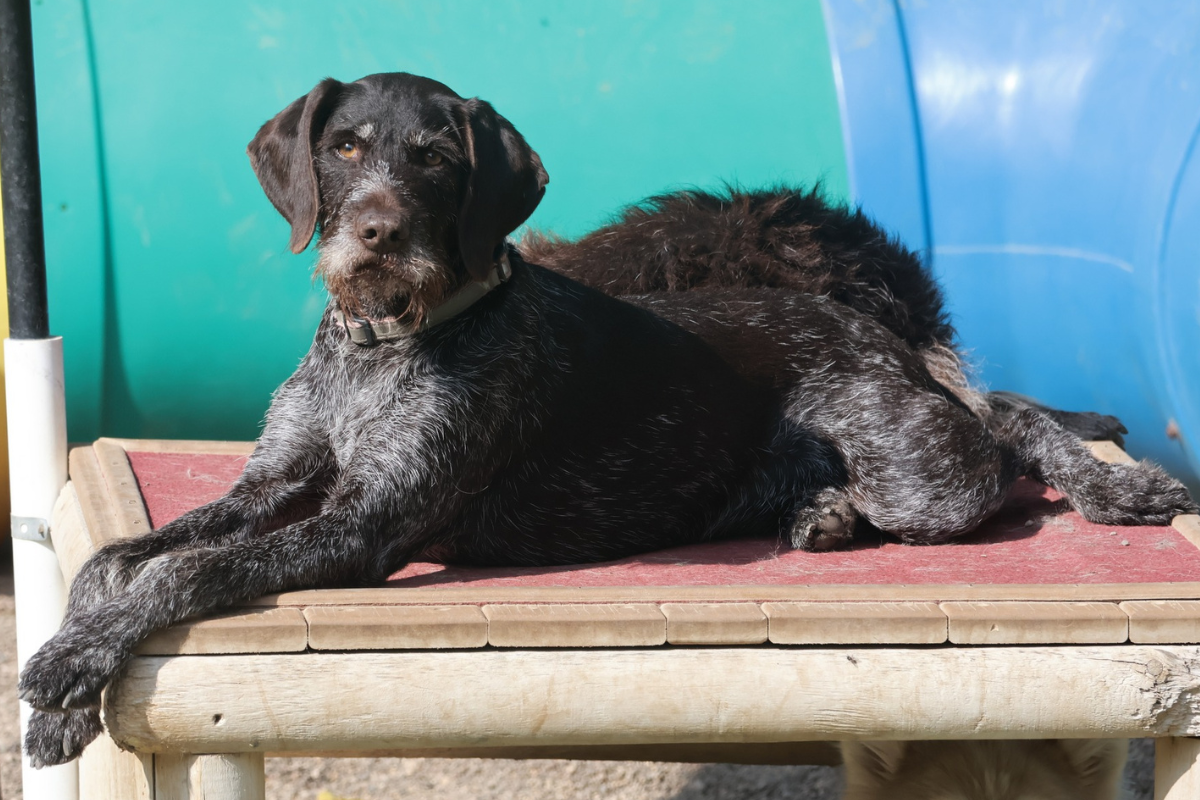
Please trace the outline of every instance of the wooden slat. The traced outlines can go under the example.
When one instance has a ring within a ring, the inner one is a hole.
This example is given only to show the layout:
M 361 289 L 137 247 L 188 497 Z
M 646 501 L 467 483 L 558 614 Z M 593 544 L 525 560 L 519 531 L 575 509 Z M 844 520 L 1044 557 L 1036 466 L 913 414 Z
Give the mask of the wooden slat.
M 127 451 L 155 453 L 201 454 L 218 455 L 248 455 L 252 453 L 256 442 L 244 442 L 192 440 L 132 439 L 107 437 L 100 440 L 118 445 Z
M 109 502 L 113 510 L 120 535 L 126 537 L 148 533 L 152 528 L 137 481 L 125 451 L 119 444 L 111 440 L 99 439 L 93 446 L 101 475 L 107 485 Z
M 1112 601 L 1151 599 L 1200 599 L 1200 582 L 1127 584 L 1078 584 L 906 585 L 902 584 L 751 586 L 494 587 L 428 587 L 412 588 L 390 587 L 356 589 L 307 590 L 267 596 L 249 603 L 257 607 L 336 605 L 468 604 L 605 602 L 622 603 L 715 602 L 826 602 L 890 601 L 935 602 L 956 600 L 983 601 Z
M 768 633 L 767 617 L 758 605 L 753 603 L 683 604 L 667 603 L 659 606 L 667 620 L 667 642 L 671 644 L 706 645 L 735 645 L 760 644 L 767 641 Z
M 297 652 L 305 650 L 307 645 L 307 624 L 300 610 L 293 607 L 227 614 L 212 618 L 174 626 L 155 632 L 137 647 L 137 653 L 144 655 L 189 655 Z
M 69 586 L 75 575 L 94 550 L 75 486 L 71 480 L 64 485 L 57 500 L 52 514 L 50 535 L 65 583 Z
M 133 658 L 105 694 L 106 721 L 116 741 L 146 752 L 327 752 L 428 747 L 632 745 L 671 742 L 827 741 L 834 739 L 1114 738 L 1200 735 L 1194 700 L 1200 690 L 1200 647 L 1140 645 L 1029 647 L 767 647 L 665 647 L 594 649 L 500 649 Z
M 1200 601 L 1128 601 L 1120 604 L 1120 608 L 1129 617 L 1129 641 L 1136 643 L 1200 643 Z
M 385 606 L 315 607 L 303 609 L 308 625 L 309 647 L 318 650 L 432 649 L 484 647 L 488 642 L 488 619 L 477 606 Z
M 91 446 L 72 448 L 69 454 L 69 474 L 75 488 L 85 520 L 93 549 L 119 537 L 119 529 L 114 511 L 111 505 L 107 485 L 101 473 L 95 452 Z
M 840 749 L 836 742 L 808 742 L 698 743 L 664 744 L 557 746 L 430 748 L 380 749 L 346 751 L 304 751 L 304 757 L 360 758 L 449 758 L 598 760 L 607 761 L 643 761 L 681 763 L 707 763 L 761 765 L 812 765 L 835 766 L 841 764 Z M 267 752 L 266 758 L 294 756 L 296 754 Z
M 153 800 L 154 756 L 147 754 L 137 754 L 120 750 L 112 739 L 104 732 L 86 748 L 79 759 L 79 796 L 85 800 Z
M 248 753 L 213 755 L 192 755 L 171 753 L 155 756 L 155 800 L 265 800 L 264 756 L 260 753 Z
M 1128 637 L 1128 619 L 1117 605 L 1109 603 L 1081 602 L 1077 603 L 1054 602 L 1040 603 L 1012 602 L 944 602 L 940 606 L 949 619 L 949 641 L 956 644 L 1047 644 L 1124 643 Z
M 762 608 L 769 620 L 770 642 L 777 644 L 941 644 L 947 640 L 947 618 L 936 603 L 894 603 L 860 602 L 856 603 L 765 603 Z
M 1091 441 L 1085 443 L 1089 448 L 1094 456 L 1099 460 L 1108 463 L 1136 463 L 1136 460 L 1127 454 L 1124 450 L 1114 443 L 1109 441 Z
M 1176 516 L 1172 522 L 1172 527 L 1176 530 L 1195 546 L 1200 547 L 1200 515 L 1189 514 Z
M 491 645 L 499 647 L 618 647 L 663 645 L 666 641 L 666 618 L 655 604 L 540 604 L 536 605 L 487 605 L 482 608 L 489 622 L 488 640 Z
M 1185 738 L 1160 738 L 1155 741 L 1154 774 L 1154 800 L 1196 800 L 1200 795 L 1200 740 Z

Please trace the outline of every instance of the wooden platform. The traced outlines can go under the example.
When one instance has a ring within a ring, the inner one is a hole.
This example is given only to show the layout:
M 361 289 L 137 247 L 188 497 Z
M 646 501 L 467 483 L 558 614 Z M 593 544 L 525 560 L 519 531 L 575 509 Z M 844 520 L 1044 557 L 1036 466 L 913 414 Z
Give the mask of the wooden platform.
M 1200 517 L 1180 516 L 1169 529 L 1092 526 L 1054 501 L 1049 490 L 1026 486 L 1013 503 L 966 543 L 921 548 L 874 542 L 849 553 L 780 553 L 778 543 L 762 541 L 712 543 L 605 564 L 559 569 L 451 569 L 429 564 L 413 565 L 381 588 L 292 592 L 255 601 L 253 609 L 176 627 L 152 636 L 138 651 L 148 655 L 498 647 L 643 647 L 673 644 L 737 645 L 760 644 L 1147 644 L 1200 643 Z M 127 441 L 106 439 L 70 453 L 71 483 L 63 497 L 54 536 L 65 571 L 71 575 L 90 551 L 107 540 L 151 530 L 150 505 L 162 522 L 225 492 L 251 447 L 240 443 Z M 963 582 L 887 583 L 907 557 L 941 580 L 966 572 Z M 1066 553 L 1068 574 L 1088 582 L 1052 583 L 1060 553 Z M 839 562 L 834 575 L 856 574 L 856 583 L 830 583 L 821 561 Z M 990 573 L 1037 579 L 1037 583 L 977 582 Z M 1099 456 L 1117 461 L 1128 457 L 1105 442 L 1094 447 Z M 1102 582 L 1090 560 L 1104 562 Z M 948 570 L 935 562 L 943 556 L 954 564 Z M 1146 580 L 1164 574 L 1177 580 Z
M 165 797 L 155 786 L 206 786 L 204 775 L 231 776 L 224 797 L 257 797 L 263 754 L 630 758 L 765 763 L 834 763 L 838 738 L 1200 737 L 1200 575 L 1200 518 L 1179 516 L 1170 528 L 1090 528 L 1042 489 L 1027 484 L 989 527 L 959 545 L 918 548 L 869 540 L 848 553 L 807 554 L 782 551 L 771 541 L 716 543 L 570 569 L 480 570 L 413 564 L 380 588 L 293 592 L 259 599 L 242 610 L 160 631 L 149 639 L 105 697 L 105 722 L 113 738 L 138 755 L 123 754 L 104 736 L 84 754 L 82 776 L 94 798 Z M 240 443 L 161 442 L 105 439 L 70 452 L 70 476 L 56 509 L 51 533 L 68 581 L 93 549 L 114 538 L 135 535 L 226 491 L 250 448 Z M 1182 739 L 1172 739 L 1169 761 L 1177 766 L 1200 752 Z M 1101 444 L 1096 456 L 1115 462 L 1128 457 L 1113 445 Z

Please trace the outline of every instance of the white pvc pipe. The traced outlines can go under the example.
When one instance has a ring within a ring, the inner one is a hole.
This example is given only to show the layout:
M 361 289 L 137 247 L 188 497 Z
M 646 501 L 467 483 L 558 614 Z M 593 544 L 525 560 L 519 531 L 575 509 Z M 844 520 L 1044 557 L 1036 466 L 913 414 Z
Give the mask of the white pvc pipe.
M 39 340 L 4 340 L 4 361 L 8 426 L 10 493 L 13 516 L 50 520 L 55 501 L 67 478 L 67 448 L 62 348 L 61 336 Z M 66 588 L 51 542 L 13 538 L 13 555 L 18 667 L 22 670 L 28 658 L 60 627 L 66 605 Z M 34 771 L 23 756 L 22 775 L 25 800 L 78 800 L 78 762 Z M 21 703 L 21 733 L 23 741 L 30 709 L 28 704 Z

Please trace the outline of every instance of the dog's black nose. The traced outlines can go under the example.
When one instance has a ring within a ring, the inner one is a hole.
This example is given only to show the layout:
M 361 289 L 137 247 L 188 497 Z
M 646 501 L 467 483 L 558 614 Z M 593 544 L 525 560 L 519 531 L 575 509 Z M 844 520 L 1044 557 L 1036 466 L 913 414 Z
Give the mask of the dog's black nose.
M 397 252 L 403 246 L 409 235 L 409 226 L 407 218 L 401 213 L 392 209 L 369 208 L 358 215 L 355 225 L 355 231 L 363 245 L 375 253 L 382 254 Z

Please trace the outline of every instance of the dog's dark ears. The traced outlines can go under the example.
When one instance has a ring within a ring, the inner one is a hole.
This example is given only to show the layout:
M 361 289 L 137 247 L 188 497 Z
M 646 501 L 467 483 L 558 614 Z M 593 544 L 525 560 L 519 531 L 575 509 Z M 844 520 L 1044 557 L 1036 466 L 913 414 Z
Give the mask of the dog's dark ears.
M 549 179 L 539 157 L 510 123 L 496 112 L 489 103 L 471 98 L 461 103 L 459 123 L 470 168 L 470 173 L 459 217 L 459 249 L 468 273 L 477 280 L 485 280 L 492 266 L 496 249 L 506 237 L 532 214 L 544 194 Z
M 294 253 L 299 253 L 307 247 L 315 232 L 320 205 L 319 188 L 313 158 L 313 148 L 343 87 L 341 82 L 328 77 L 305 96 L 298 99 L 261 127 L 247 149 L 255 173 L 268 198 L 292 228 L 289 246 Z

